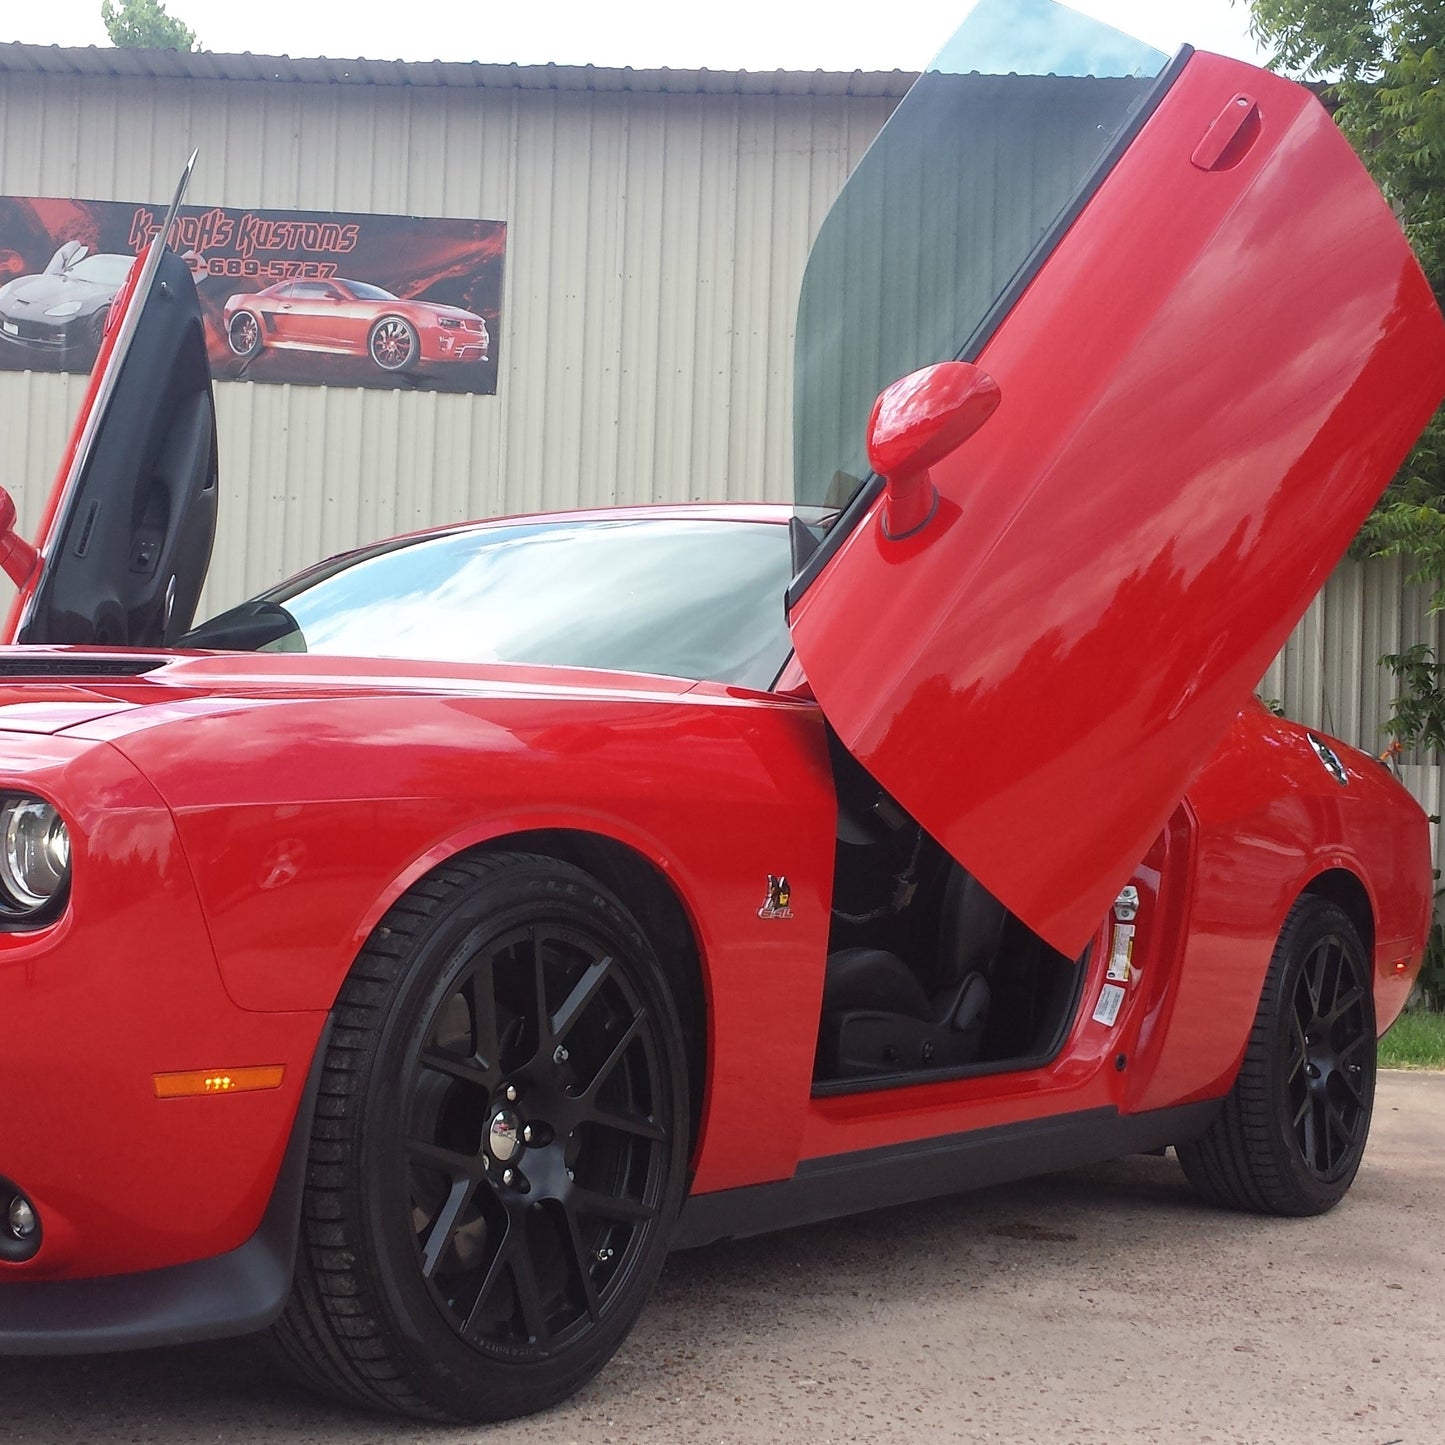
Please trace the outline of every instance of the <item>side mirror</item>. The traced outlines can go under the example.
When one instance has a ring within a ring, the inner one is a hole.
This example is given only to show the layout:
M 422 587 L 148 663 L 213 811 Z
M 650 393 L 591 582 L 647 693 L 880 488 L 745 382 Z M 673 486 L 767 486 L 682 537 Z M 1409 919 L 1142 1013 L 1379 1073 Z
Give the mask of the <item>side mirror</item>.
M 878 397 L 870 417 L 867 442 L 870 465 L 886 482 L 882 523 L 885 536 L 896 541 L 916 533 L 931 517 L 937 505 L 937 495 L 929 469 L 949 455 L 983 425 L 998 407 L 1002 394 L 995 380 L 970 362 L 945 362 L 919 370 L 891 384 Z
M 4 488 L 0 486 L 0 567 L 15 583 L 17 587 L 24 587 L 40 567 L 41 561 L 38 551 L 15 531 L 18 513 L 14 500 Z

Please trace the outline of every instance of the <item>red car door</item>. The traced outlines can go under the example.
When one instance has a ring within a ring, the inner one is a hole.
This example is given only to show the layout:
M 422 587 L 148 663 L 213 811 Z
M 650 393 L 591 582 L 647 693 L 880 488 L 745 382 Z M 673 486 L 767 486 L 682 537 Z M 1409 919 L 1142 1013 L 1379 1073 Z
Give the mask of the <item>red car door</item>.
M 847 488 L 868 464 L 827 461 L 830 426 L 855 454 L 866 433 L 866 368 L 881 355 L 896 356 L 892 373 L 962 356 L 986 373 L 926 373 L 879 410 L 874 465 L 900 472 L 893 496 L 871 476 L 789 593 L 796 653 L 827 718 L 854 755 L 967 869 L 1058 950 L 1078 952 L 1324 580 L 1445 391 L 1445 328 L 1431 292 L 1388 206 L 1318 101 L 1307 90 L 1238 62 L 1186 51 L 1139 92 L 1147 68 L 1108 68 L 1090 53 L 1076 70 L 956 62 L 930 71 L 889 123 L 840 198 L 812 256 L 799 319 L 799 499 Z M 935 127 L 932 148 L 890 141 L 889 131 L 917 123 Z M 889 338 L 923 326 L 933 349 L 908 358 Z M 1042 182 L 1046 158 L 1072 146 L 1077 166 Z M 959 293 L 979 289 L 976 256 L 990 257 L 995 279 L 965 306 Z M 875 296 L 856 259 L 872 246 L 881 259 Z M 1100 120 L 1097 96 L 1113 85 L 1120 105 Z M 991 22 L 1012 8 L 986 0 L 974 15 Z
M 189 628 L 209 564 L 216 525 L 217 473 L 215 410 L 202 314 L 189 267 L 163 244 L 191 173 L 188 164 L 168 217 L 117 296 L 88 392 L 73 429 L 33 550 L 14 534 L 14 503 L 0 492 L 0 562 L 21 588 L 4 630 L 6 642 L 154 647 L 172 642 Z

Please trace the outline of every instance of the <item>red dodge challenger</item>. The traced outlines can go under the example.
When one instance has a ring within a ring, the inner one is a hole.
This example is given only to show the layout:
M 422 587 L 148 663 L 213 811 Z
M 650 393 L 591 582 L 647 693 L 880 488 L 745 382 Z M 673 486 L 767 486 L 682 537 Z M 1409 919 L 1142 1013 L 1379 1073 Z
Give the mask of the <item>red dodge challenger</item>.
M 252 358 L 266 348 L 326 352 L 365 357 L 383 371 L 402 372 L 419 365 L 487 361 L 491 342 L 485 319 L 461 308 L 402 298 L 376 285 L 338 277 L 328 280 L 295 280 L 282 282 L 255 293 L 231 295 L 224 308 L 223 322 L 231 349 L 239 358 Z
M 508 519 L 426 532 L 351 552 L 193 627 L 215 528 L 217 440 L 201 313 L 185 262 L 153 246 L 129 278 L 36 547 L 0 521 L 0 562 L 20 587 L 0 665 L 0 1086 L 0 1352 L 119 1350 L 272 1329 L 302 1375 L 343 1398 L 432 1418 L 498 1419 L 556 1403 L 596 1373 L 634 1324 L 667 1251 L 1171 1145 L 1201 1196 L 1228 1208 L 1313 1216 L 1342 1199 L 1366 1151 L 1379 1035 L 1403 1006 L 1422 956 L 1433 888 L 1425 816 L 1381 765 L 1341 743 L 1267 714 L 1250 691 L 1445 392 L 1445 323 L 1390 210 L 1314 96 L 1276 76 L 1187 48 L 1174 58 L 1037 0 L 984 0 L 880 134 L 818 235 L 798 308 L 793 505 L 645 508 Z

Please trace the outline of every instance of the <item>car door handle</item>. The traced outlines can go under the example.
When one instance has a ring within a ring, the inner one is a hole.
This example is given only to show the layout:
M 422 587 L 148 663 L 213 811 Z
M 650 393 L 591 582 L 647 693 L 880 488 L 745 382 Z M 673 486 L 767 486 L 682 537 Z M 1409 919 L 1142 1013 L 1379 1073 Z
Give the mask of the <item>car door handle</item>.
M 1258 104 L 1250 95 L 1236 94 L 1226 105 L 1213 122 L 1191 156 L 1191 164 L 1204 171 L 1221 171 L 1230 169 L 1239 163 L 1258 138 L 1261 130 L 1261 120 Z

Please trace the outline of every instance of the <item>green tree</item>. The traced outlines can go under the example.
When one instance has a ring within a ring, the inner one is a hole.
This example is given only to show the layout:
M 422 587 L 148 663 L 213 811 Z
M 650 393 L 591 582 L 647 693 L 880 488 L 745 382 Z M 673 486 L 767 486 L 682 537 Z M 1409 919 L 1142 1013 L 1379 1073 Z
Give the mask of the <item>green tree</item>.
M 196 33 L 178 19 L 169 15 L 161 0 L 102 0 L 101 17 L 112 44 L 119 47 L 167 49 L 190 51 L 196 47 Z
M 1248 0 L 1254 36 L 1273 52 L 1273 66 L 1300 79 L 1325 82 L 1340 127 L 1353 142 L 1397 212 L 1438 298 L 1445 302 L 1445 44 L 1445 0 Z M 1445 609 L 1445 410 L 1435 416 L 1363 529 L 1358 545 L 1377 555 L 1406 555 L 1415 560 L 1415 578 L 1432 586 L 1434 609 Z M 1405 692 L 1388 729 L 1404 742 L 1441 747 L 1445 704 L 1442 669 L 1422 646 L 1382 660 L 1400 679 Z

